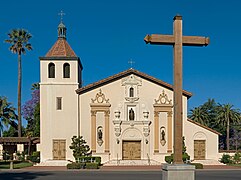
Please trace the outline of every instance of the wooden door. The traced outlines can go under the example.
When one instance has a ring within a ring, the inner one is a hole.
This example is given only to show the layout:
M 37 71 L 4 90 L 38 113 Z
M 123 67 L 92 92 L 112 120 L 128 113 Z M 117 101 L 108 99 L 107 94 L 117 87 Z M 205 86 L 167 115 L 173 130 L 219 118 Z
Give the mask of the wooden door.
M 123 141 L 122 151 L 123 155 L 122 153 L 123 158 L 121 159 L 126 160 L 140 160 L 141 158 L 141 141 Z
M 206 151 L 205 148 L 206 150 L 205 140 L 194 140 L 194 159 L 197 160 L 204 160 L 205 158 Z
M 65 160 L 66 158 L 66 140 L 53 140 L 53 159 L 56 160 Z

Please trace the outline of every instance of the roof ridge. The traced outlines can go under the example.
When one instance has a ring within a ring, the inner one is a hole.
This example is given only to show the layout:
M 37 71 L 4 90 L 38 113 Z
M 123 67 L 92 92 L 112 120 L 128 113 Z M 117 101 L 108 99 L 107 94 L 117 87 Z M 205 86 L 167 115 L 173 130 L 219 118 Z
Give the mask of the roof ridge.
M 223 135 L 222 134 L 215 130 L 207 126 L 202 124 L 190 119 L 191 118 L 187 118 L 187 122 L 188 121 L 201 127 L 210 131 L 219 135 Z
M 152 76 L 146 74 L 135 69 L 131 68 L 113 75 L 98 81 L 92 83 L 80 88 L 76 90 L 76 93 L 81 94 L 88 91 L 92 89 L 98 88 L 100 86 L 116 80 L 129 75 L 129 74 L 133 73 L 142 77 L 143 78 L 153 82 L 154 83 L 161 85 L 169 89 L 173 90 L 173 86 L 167 83 Z M 183 94 L 189 98 L 192 96 L 192 93 L 191 93 L 187 91 L 183 90 Z

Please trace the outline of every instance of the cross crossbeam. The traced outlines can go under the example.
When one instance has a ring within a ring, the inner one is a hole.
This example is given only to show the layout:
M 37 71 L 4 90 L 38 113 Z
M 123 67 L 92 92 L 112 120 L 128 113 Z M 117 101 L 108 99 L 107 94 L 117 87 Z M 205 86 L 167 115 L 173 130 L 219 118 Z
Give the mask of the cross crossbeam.
M 150 35 L 146 35 L 146 38 L 145 36 L 144 40 L 148 45 L 148 43 L 152 44 L 163 45 L 174 45 L 175 43 L 175 39 L 174 35 L 165 35 L 154 34 Z M 192 36 L 182 36 L 182 42 L 183 46 L 206 46 L 208 45 L 210 41 L 208 37 Z

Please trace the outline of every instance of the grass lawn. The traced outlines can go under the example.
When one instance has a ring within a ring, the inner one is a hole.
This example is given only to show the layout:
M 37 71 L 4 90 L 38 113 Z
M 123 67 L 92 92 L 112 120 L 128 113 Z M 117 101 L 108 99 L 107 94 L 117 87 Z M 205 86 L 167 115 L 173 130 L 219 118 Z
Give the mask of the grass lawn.
M 239 167 L 241 168 L 241 164 L 229 164 L 227 165 Z
M 32 163 L 26 162 L 14 162 L 13 167 L 14 169 L 18 169 L 26 167 L 29 167 L 33 165 Z M 10 162 L 0 162 L 0 169 L 10 169 Z

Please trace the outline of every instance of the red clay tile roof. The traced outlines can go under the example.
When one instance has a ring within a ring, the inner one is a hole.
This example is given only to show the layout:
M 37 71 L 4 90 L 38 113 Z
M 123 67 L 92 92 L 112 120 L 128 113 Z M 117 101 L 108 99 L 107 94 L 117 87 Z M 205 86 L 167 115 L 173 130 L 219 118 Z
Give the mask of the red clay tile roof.
M 81 94 L 82 94 L 91 90 L 97 88 L 101 86 L 109 83 L 120 79 L 124 77 L 131 75 L 129 74 L 134 74 L 145 79 L 154 83 L 165 87 L 171 90 L 173 90 L 173 86 L 165 82 L 155 78 L 146 74 L 131 68 L 125 71 L 121 72 L 117 74 L 104 79 L 93 83 L 88 85 L 84 87 L 82 87 L 76 90 L 76 93 Z M 183 90 L 183 95 L 184 95 L 188 98 L 190 98 L 192 95 L 193 94 L 187 91 Z
M 217 131 L 210 128 L 206 126 L 194 121 L 190 119 L 187 119 L 188 121 L 203 128 L 208 130 L 216 134 L 221 135 L 223 135 L 221 133 L 217 132 Z
M 76 55 L 68 43 L 65 38 L 58 38 L 58 40 L 56 42 L 48 52 L 45 57 L 77 57 Z
M 24 144 L 29 143 L 29 138 L 25 137 L 0 137 L 0 144 L 19 144 L 23 143 Z M 35 144 L 39 144 L 40 142 L 40 138 L 38 137 L 31 137 L 31 141 L 32 141 L 31 143 Z

